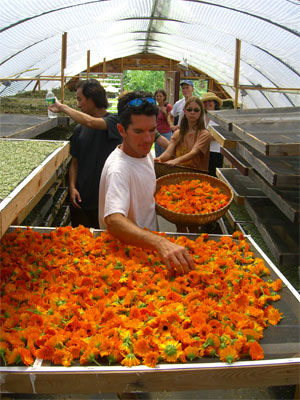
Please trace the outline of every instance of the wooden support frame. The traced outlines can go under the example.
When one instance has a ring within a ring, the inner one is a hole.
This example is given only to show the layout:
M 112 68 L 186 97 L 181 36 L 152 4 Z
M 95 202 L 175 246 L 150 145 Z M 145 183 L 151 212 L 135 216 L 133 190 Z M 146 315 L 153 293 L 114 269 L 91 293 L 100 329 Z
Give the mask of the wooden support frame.
M 90 50 L 87 50 L 87 66 L 86 79 L 89 79 L 90 69 Z
M 67 32 L 64 32 L 62 36 L 62 45 L 61 64 L 61 102 L 64 103 L 64 82 L 65 80 L 64 71 L 66 67 L 67 49 Z
M 236 40 L 236 47 L 235 60 L 234 79 L 235 94 L 234 105 L 234 109 L 236 109 L 238 108 L 239 88 L 239 84 L 240 66 L 241 46 L 241 40 L 237 39 Z
M 54 172 L 58 170 L 62 163 L 68 158 L 70 145 L 66 140 L 65 142 L 53 152 L 38 166 L 0 203 L 0 237 L 2 237 L 9 227 L 23 211 L 26 207 L 28 203 L 32 201 L 39 192 L 47 183 L 52 177 Z

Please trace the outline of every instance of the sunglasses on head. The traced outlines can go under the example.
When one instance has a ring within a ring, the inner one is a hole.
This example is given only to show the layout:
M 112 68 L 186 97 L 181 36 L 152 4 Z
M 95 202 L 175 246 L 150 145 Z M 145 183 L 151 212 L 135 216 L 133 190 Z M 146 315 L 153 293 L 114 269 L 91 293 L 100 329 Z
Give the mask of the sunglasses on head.
M 196 113 L 202 111 L 198 108 L 186 108 L 186 111 L 191 112 L 192 112 L 192 111 Z
M 142 105 L 145 101 L 151 104 L 156 104 L 156 103 L 155 99 L 150 97 L 145 97 L 147 98 L 136 98 L 128 102 L 129 107 L 130 106 L 133 106 L 138 107 Z

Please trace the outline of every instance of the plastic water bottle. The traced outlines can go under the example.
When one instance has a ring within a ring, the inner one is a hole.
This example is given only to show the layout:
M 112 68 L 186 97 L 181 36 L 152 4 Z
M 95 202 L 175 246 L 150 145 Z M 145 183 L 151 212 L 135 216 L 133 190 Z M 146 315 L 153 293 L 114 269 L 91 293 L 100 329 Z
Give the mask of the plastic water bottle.
M 48 106 L 55 103 L 55 96 L 51 89 L 48 89 L 46 96 L 46 100 L 47 106 Z M 51 111 L 48 108 L 48 117 L 51 118 L 57 118 L 57 113 L 55 113 Z

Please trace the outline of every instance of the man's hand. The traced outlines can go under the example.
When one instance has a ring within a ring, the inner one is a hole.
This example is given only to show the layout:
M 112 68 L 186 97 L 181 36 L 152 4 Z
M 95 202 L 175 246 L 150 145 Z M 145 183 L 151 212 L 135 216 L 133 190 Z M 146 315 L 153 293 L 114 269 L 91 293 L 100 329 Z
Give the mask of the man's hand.
M 69 189 L 70 193 L 70 199 L 72 204 L 74 208 L 81 208 L 80 204 L 82 200 L 79 192 L 76 188 L 71 188 Z
M 51 105 L 48 106 L 50 107 L 48 107 L 50 111 L 55 112 L 57 113 L 61 111 L 62 102 L 61 104 L 57 99 L 56 97 L 55 99 L 55 103 Z
M 190 272 L 190 271 L 195 269 L 193 260 L 185 248 L 176 244 L 161 236 L 139 227 L 133 222 L 123 215 L 119 213 L 114 213 L 105 217 L 105 222 L 110 233 L 125 243 L 146 249 L 151 249 L 157 251 L 162 261 L 167 266 L 169 273 L 174 273 L 174 270 L 181 274 Z
M 172 242 L 165 238 L 161 237 L 160 236 L 160 240 L 157 246 L 157 251 L 159 255 L 162 260 L 166 265 L 170 273 L 174 273 L 174 269 L 181 274 L 185 274 L 195 269 L 193 260 L 185 248 Z

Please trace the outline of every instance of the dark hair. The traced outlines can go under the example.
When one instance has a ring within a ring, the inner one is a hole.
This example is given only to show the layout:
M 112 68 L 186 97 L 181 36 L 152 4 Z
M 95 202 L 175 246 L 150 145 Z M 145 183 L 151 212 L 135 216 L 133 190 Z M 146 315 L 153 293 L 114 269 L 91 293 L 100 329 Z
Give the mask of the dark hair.
M 156 97 L 157 93 L 161 93 L 164 97 L 164 102 L 167 98 L 167 94 L 165 90 L 163 89 L 157 89 L 154 94 L 154 97 Z
M 220 106 L 218 102 L 215 100 L 214 99 L 215 106 L 215 110 L 220 110 Z
M 103 86 L 95 79 L 87 79 L 89 80 L 79 81 L 76 88 L 77 90 L 81 87 L 83 95 L 88 99 L 92 99 L 94 103 L 97 108 L 108 108 L 108 102 L 106 92 Z
M 147 102 L 146 97 L 154 98 L 151 92 L 135 91 L 133 92 L 129 92 L 125 94 L 119 99 L 117 109 L 118 107 L 118 113 L 120 121 L 124 128 L 126 130 L 131 122 L 131 115 L 145 115 L 150 116 L 155 115 L 157 118 L 158 112 L 158 107 L 154 104 Z M 140 106 L 129 106 L 128 104 L 131 100 L 136 99 L 140 99 L 138 98 L 145 99 Z
M 184 109 L 188 108 L 188 107 L 190 103 L 195 102 L 199 105 L 200 110 L 200 115 L 196 123 L 196 127 L 197 131 L 195 137 L 195 142 L 197 137 L 198 133 L 205 129 L 204 112 L 204 107 L 202 102 L 200 98 L 196 96 L 191 96 L 186 100 L 185 104 Z M 184 114 L 180 124 L 179 138 L 178 145 L 183 142 L 184 136 L 188 130 L 189 126 L 188 124 L 188 120 L 185 114 Z

